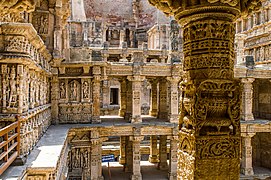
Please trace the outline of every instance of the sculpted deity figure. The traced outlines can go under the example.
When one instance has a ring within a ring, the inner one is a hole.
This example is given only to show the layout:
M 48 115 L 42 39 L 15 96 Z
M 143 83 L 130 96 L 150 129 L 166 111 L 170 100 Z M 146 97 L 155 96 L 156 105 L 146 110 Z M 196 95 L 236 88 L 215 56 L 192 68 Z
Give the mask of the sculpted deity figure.
M 89 85 L 87 81 L 84 81 L 83 86 L 83 98 L 89 98 Z
M 77 85 L 75 81 L 72 81 L 70 85 L 70 99 L 72 100 L 76 100 L 77 96 Z
M 66 92 L 65 83 L 63 82 L 61 82 L 60 87 L 60 98 L 62 99 L 66 98 Z

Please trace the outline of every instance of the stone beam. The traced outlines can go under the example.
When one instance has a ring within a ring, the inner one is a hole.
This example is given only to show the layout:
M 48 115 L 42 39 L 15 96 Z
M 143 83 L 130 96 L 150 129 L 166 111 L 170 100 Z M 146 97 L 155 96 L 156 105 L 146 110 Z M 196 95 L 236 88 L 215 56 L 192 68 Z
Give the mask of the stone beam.
M 149 0 L 150 3 L 155 6 L 166 14 L 173 15 L 178 23 L 183 26 L 183 44 L 184 60 L 183 64 L 184 74 L 184 78 L 182 82 L 181 115 L 179 124 L 178 171 L 178 179 L 239 179 L 240 169 L 240 116 L 241 94 L 240 81 L 234 79 L 234 45 L 235 27 L 233 22 L 242 14 L 247 14 L 261 5 L 260 0 L 193 0 L 189 1 L 185 0 Z

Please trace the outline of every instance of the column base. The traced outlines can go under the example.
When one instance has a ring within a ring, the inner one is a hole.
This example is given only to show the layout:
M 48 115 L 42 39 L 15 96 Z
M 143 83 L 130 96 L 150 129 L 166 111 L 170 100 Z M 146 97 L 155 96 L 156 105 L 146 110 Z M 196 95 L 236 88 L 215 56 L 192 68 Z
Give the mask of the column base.
M 124 119 L 126 120 L 130 120 L 132 113 L 125 112 Z
M 125 166 L 124 169 L 125 172 L 132 172 L 132 166 L 130 166 L 126 164 L 123 166 Z
M 149 162 L 152 163 L 158 163 L 159 161 L 158 157 L 153 155 L 150 155 L 149 158 Z
M 161 119 L 167 119 L 168 117 L 168 113 L 166 112 L 159 112 L 158 114 L 158 118 Z
M 92 124 L 97 124 L 101 123 L 101 121 L 100 116 L 93 116 L 92 119 Z
M 170 173 L 169 171 L 168 176 L 169 180 L 177 180 L 177 173 Z
M 126 164 L 126 158 L 125 157 L 121 158 L 120 156 L 119 160 L 119 164 L 124 165 Z
M 158 113 L 157 110 L 151 110 L 150 112 L 149 110 L 149 115 L 152 116 L 157 117 Z
M 24 156 L 18 156 L 14 161 L 12 164 L 12 166 L 21 166 L 25 164 L 26 162 L 26 157 Z
M 241 168 L 241 173 L 245 175 L 254 175 L 254 173 L 253 168 Z
M 179 115 L 169 115 L 169 117 L 168 118 L 170 123 L 174 123 L 178 124 L 179 122 Z
M 142 180 L 142 176 L 140 175 L 132 175 L 131 178 L 131 180 Z
M 252 114 L 244 114 L 240 117 L 243 117 L 240 119 L 247 121 L 254 120 L 254 115 Z
M 161 170 L 167 170 L 168 169 L 168 165 L 167 162 L 162 162 L 164 163 L 159 163 L 158 165 L 158 169 Z
M 123 110 L 119 110 L 118 116 L 119 115 L 121 117 L 125 117 L 126 112 Z
M 142 123 L 142 117 L 139 115 L 135 116 L 133 116 L 131 120 L 131 123 Z

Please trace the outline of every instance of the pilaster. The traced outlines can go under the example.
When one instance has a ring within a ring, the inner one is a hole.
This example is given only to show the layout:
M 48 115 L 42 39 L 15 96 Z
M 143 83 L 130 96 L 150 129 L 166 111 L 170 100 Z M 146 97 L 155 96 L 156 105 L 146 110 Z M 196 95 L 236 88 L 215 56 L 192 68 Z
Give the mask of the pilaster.
M 168 117 L 167 99 L 167 81 L 163 79 L 159 81 L 159 103 L 158 118 L 161 119 L 167 119 Z
M 242 139 L 242 151 L 241 168 L 241 173 L 243 173 L 245 175 L 254 175 L 252 160 L 252 146 L 251 142 L 252 138 L 256 133 L 241 133 Z
M 126 141 L 127 137 L 125 136 L 120 136 L 120 154 L 119 163 L 123 165 L 127 164 L 126 163 L 126 143 L 127 139 Z
M 127 102 L 127 86 L 126 82 L 127 83 L 126 79 L 122 79 L 121 81 L 120 79 L 120 105 L 119 116 L 124 117 L 125 117 Z
M 170 85 L 169 92 L 169 97 L 170 95 L 169 102 L 169 113 L 168 118 L 169 116 L 169 122 L 174 123 L 178 123 L 179 121 L 179 114 L 178 91 L 178 86 L 180 79 L 180 77 L 168 77 L 167 79 L 169 82 L 169 87 Z
M 243 91 L 242 106 L 242 110 L 241 119 L 244 120 L 254 120 L 253 111 L 252 113 L 253 107 L 253 83 L 255 79 L 253 78 L 242 78 L 241 82 L 243 83 Z
M 54 124 L 58 124 L 59 120 L 59 116 L 58 118 L 59 112 L 59 105 L 58 107 L 59 99 L 59 86 L 58 69 L 56 68 L 52 68 L 52 74 L 53 74 L 51 82 L 52 89 L 51 92 L 51 98 L 52 122 Z M 30 108 L 31 106 L 32 108 L 31 103 L 34 103 L 34 86 L 31 82 L 30 87 L 31 85 L 30 100 Z
M 100 96 L 101 79 L 101 70 L 100 66 L 94 66 L 93 69 L 93 92 L 92 90 L 93 94 L 92 97 L 93 101 L 92 116 L 92 123 L 101 123 L 100 114 L 100 102 L 101 94 Z
M 158 84 L 157 80 L 153 80 L 151 83 L 151 103 L 150 110 L 149 114 L 152 116 L 157 117 L 158 113 L 158 106 L 157 87 Z

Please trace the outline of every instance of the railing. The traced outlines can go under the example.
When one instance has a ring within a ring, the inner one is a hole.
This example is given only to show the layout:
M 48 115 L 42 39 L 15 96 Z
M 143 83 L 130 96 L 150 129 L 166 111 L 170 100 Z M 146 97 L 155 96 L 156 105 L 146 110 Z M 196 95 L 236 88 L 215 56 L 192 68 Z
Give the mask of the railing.
M 19 122 L 15 122 L 1 129 L 0 130 L 0 176 L 6 170 L 17 157 L 19 155 L 20 145 L 20 124 Z

